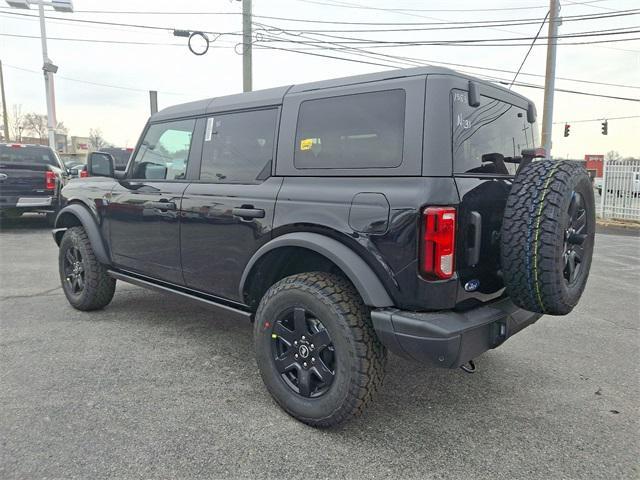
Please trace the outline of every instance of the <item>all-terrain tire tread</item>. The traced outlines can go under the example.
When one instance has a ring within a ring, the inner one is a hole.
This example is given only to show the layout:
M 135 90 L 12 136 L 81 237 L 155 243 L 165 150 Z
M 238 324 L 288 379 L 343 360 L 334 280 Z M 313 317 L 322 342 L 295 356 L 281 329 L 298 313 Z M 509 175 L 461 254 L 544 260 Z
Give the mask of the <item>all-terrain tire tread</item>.
M 501 262 L 506 290 L 515 304 L 527 310 L 540 313 L 565 314 L 571 311 L 577 301 L 569 300 L 562 292 L 558 271 L 559 257 L 562 253 L 559 243 L 564 233 L 561 212 L 564 197 L 569 193 L 579 176 L 588 174 L 578 162 L 566 161 L 545 160 L 529 163 L 515 178 L 505 209 L 501 234 Z M 591 206 L 587 211 L 589 215 L 594 215 L 592 191 L 591 197 L 586 199 Z

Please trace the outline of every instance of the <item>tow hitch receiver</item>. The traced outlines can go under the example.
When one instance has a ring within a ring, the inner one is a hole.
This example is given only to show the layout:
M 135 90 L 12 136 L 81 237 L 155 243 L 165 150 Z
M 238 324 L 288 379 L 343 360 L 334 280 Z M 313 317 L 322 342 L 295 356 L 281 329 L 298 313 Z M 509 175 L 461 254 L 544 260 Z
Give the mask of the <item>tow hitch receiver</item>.
M 461 365 L 460 368 L 465 372 L 471 374 L 475 373 L 477 369 L 475 364 L 473 360 L 469 360 L 466 364 Z

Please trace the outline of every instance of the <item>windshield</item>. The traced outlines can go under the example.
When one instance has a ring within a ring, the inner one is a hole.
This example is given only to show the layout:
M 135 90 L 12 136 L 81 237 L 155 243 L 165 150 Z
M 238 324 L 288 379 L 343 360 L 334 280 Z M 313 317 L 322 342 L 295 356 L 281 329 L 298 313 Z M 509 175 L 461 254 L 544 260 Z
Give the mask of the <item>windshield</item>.
M 52 150 L 46 147 L 32 146 L 16 146 L 0 145 L 0 163 L 21 163 L 28 164 L 49 165 L 57 167 L 61 167 Z

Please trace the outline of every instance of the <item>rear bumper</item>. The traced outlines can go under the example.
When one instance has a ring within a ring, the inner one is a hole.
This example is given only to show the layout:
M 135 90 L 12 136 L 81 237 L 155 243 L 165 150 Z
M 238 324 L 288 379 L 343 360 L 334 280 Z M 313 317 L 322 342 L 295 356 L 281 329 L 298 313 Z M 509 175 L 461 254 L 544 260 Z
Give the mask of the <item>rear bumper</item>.
M 32 195 L 28 195 L 14 196 L 3 196 L 0 201 L 0 209 L 16 209 L 34 211 L 55 211 L 56 197 L 49 195 L 44 196 Z
M 445 368 L 457 368 L 488 350 L 498 346 L 511 336 L 537 321 L 542 316 L 516 307 L 508 297 L 465 312 L 444 311 L 440 312 L 412 312 L 389 308 L 373 310 L 371 315 L 374 327 L 382 343 L 395 353 L 404 357 Z

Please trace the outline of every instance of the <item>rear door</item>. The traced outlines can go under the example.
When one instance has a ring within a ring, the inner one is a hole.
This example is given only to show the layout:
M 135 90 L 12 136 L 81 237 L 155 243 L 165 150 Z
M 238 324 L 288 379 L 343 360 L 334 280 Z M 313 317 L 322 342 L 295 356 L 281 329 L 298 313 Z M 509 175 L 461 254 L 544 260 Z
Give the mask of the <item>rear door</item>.
M 522 149 L 535 147 L 536 126 L 527 122 L 527 109 L 518 98 L 501 97 L 498 90 L 480 96 L 480 105 L 476 107 L 469 106 L 468 91 L 460 89 L 454 89 L 450 92 L 453 172 L 461 200 L 459 211 L 459 233 L 457 245 L 457 270 L 463 287 L 460 291 L 463 297 L 472 296 L 485 300 L 500 294 L 503 284 L 500 269 L 500 233 L 505 205 L 517 167 L 515 163 L 509 163 L 509 159 L 521 155 Z
M 183 272 L 186 286 L 233 301 L 242 302 L 237 290 L 245 267 L 252 256 L 271 236 L 276 197 L 282 183 L 282 178 L 271 177 L 279 112 L 278 107 L 211 115 L 203 120 L 204 134 L 201 165 L 197 181 L 190 184 L 184 193 L 182 208 L 181 247 Z
M 118 267 L 157 279 L 177 284 L 183 284 L 180 261 L 180 211 L 183 193 L 189 184 L 187 176 L 195 119 L 184 119 L 150 125 L 147 129 L 124 179 L 119 181 L 112 191 L 107 210 L 110 232 L 111 249 L 114 262 Z

